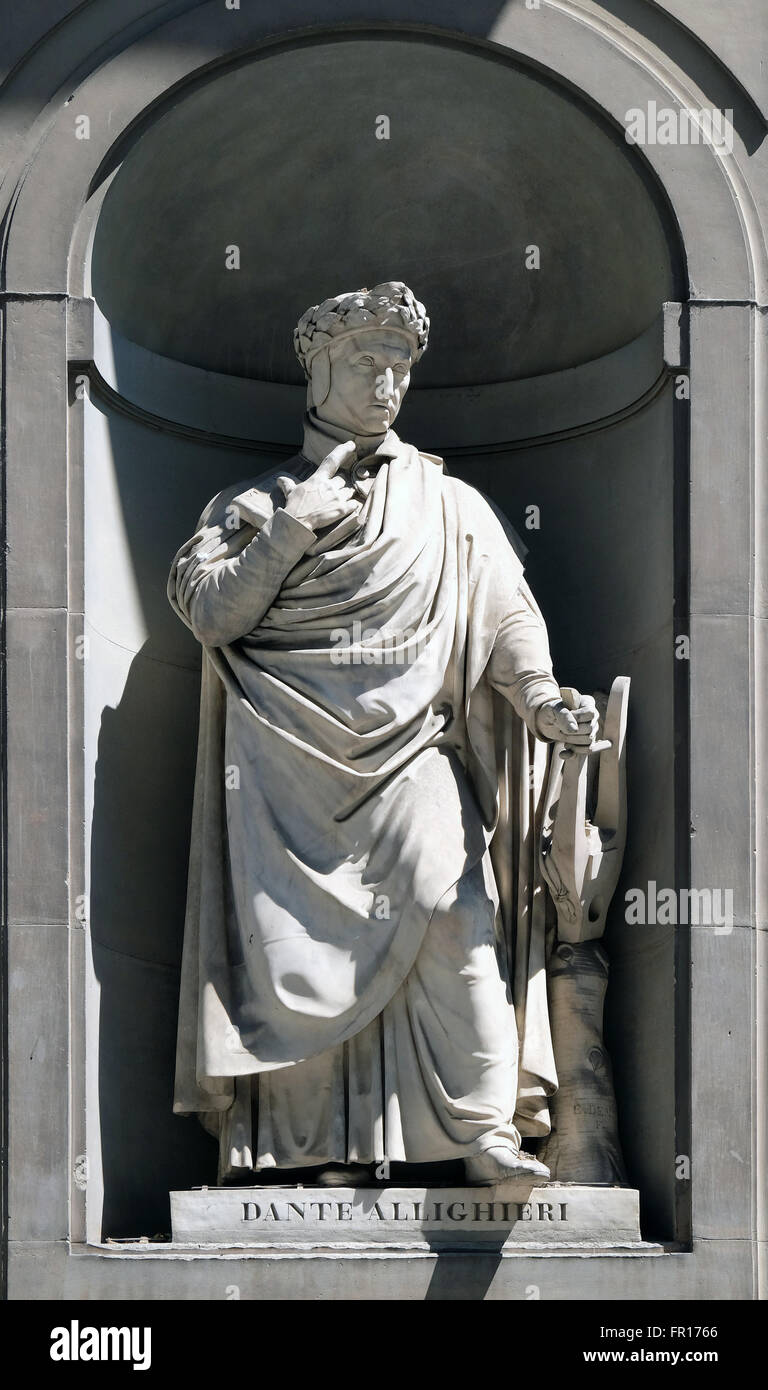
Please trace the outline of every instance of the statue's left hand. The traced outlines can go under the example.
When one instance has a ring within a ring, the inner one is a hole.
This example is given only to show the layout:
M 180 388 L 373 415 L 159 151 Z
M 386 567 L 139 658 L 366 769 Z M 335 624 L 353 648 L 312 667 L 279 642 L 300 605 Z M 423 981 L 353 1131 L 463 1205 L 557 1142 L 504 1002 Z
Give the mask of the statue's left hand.
M 537 731 L 542 738 L 555 742 L 561 742 L 571 747 L 580 748 L 589 748 L 593 744 L 598 728 L 598 717 L 595 701 L 591 696 L 581 695 L 578 707 L 574 711 L 569 710 L 562 700 L 545 704 L 538 709 L 536 716 Z

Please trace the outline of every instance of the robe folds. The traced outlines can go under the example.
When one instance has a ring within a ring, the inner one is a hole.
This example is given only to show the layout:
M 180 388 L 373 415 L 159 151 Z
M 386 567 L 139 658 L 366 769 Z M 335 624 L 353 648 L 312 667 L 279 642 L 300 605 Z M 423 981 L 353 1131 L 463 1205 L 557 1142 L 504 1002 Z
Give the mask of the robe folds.
M 516 1019 L 519 1067 L 507 1114 L 524 1136 L 548 1133 L 547 1097 L 557 1088 L 545 989 L 545 890 L 538 871 L 537 834 L 548 748 L 532 735 L 539 705 L 558 696 L 542 622 L 505 523 L 479 492 L 444 473 L 442 461 L 402 443 L 391 430 L 373 458 L 353 516 L 317 535 L 284 511 L 277 476 L 309 477 L 315 466 L 301 455 L 268 474 L 217 495 L 174 560 L 169 583 L 169 601 L 203 646 L 200 722 L 181 982 L 174 1110 L 198 1114 L 216 1132 L 240 1113 L 252 1078 L 306 1065 L 367 1037 L 376 1019 L 395 1017 L 400 989 L 417 967 L 435 909 L 477 870 L 492 880 Z

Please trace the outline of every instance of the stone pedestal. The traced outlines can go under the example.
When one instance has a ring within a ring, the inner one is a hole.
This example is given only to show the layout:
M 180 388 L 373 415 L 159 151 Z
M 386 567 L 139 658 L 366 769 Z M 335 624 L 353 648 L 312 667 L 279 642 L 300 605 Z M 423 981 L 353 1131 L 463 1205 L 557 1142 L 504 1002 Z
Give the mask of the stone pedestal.
M 276 1247 L 301 1249 L 369 1247 L 375 1245 L 408 1249 L 493 1249 L 564 1245 L 623 1247 L 640 1244 L 638 1192 L 634 1189 L 515 1181 L 493 1187 L 419 1188 L 415 1187 L 343 1188 L 288 1186 L 195 1189 L 171 1193 L 172 1237 L 175 1244 Z

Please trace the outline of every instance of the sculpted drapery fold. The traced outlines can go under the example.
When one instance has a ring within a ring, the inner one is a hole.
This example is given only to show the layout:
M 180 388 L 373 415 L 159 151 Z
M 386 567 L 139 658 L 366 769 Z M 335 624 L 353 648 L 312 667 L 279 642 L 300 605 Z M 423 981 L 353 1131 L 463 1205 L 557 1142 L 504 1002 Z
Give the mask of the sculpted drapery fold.
M 534 736 L 536 709 L 560 695 L 551 668 L 544 624 L 522 575 L 522 565 L 499 517 L 480 494 L 444 473 L 441 461 L 403 444 L 391 430 L 373 460 L 357 513 L 319 538 L 284 511 L 276 472 L 221 494 L 206 508 L 197 531 L 176 556 L 169 584 L 170 602 L 204 646 L 201 715 L 181 995 L 175 1109 L 211 1115 L 233 1109 L 236 1079 L 300 1064 L 356 1037 L 389 1006 L 417 960 L 434 908 L 491 848 L 521 1047 L 514 1122 L 525 1136 L 548 1132 L 546 1098 L 556 1085 L 546 1001 L 544 894 L 536 866 L 536 816 L 547 750 Z M 299 480 L 312 473 L 313 462 L 300 456 L 283 469 Z

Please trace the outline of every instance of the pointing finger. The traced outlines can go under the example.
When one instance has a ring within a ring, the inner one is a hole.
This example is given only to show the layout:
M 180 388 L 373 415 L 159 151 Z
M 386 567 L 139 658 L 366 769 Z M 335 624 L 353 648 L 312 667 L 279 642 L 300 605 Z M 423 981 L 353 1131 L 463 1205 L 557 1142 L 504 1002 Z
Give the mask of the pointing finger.
M 336 446 L 318 467 L 315 476 L 330 478 L 334 476 L 342 466 L 357 453 L 355 442 L 350 440 Z

